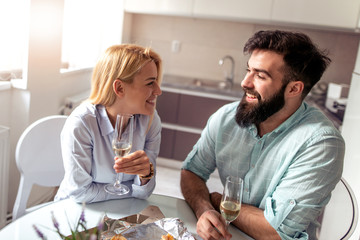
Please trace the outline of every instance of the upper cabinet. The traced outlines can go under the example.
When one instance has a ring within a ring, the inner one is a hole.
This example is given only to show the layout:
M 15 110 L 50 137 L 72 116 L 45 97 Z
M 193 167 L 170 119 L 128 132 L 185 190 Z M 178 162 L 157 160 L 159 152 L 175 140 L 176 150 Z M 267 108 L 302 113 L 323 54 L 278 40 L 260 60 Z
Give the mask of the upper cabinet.
M 358 18 L 360 6 L 360 0 L 287 0 L 273 0 L 274 2 L 271 21 L 310 25 L 322 27 L 353 29 L 357 29 Z
M 124 6 L 125 11 L 135 13 L 157 14 L 166 15 L 190 16 L 192 15 L 193 2 L 194 0 L 125 0 L 125 8 Z
M 328 29 L 329 28 L 354 31 L 359 29 L 358 21 L 360 6 L 360 0 L 255 0 L 161 0 L 125 0 L 125 11 L 129 12 L 138 13 L 199 17 L 223 19 L 268 24 L 281 24 L 299 27 L 297 26 Z
M 223 18 L 245 20 L 264 21 L 269 21 L 271 18 L 272 0 L 215 0 L 195 0 L 194 3 L 193 12 L 194 16 L 202 17 L 206 17 Z

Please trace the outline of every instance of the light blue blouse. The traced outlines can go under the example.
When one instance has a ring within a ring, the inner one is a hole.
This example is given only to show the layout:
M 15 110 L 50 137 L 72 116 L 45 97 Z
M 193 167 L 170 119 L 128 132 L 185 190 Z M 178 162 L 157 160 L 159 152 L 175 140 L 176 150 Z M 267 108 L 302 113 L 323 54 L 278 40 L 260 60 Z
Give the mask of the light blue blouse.
M 187 157 L 182 168 L 194 172 L 206 181 L 211 173 L 217 168 L 223 185 L 228 175 L 238 176 L 244 179 L 244 185 L 243 202 L 263 209 L 265 217 L 283 239 L 316 239 L 315 234 L 317 223 L 316 219 L 330 198 L 331 192 L 340 179 L 342 174 L 345 146 L 342 136 L 329 120 L 317 109 L 303 103 L 296 112 L 276 129 L 260 138 L 254 125 L 247 128 L 240 128 L 235 121 L 236 108 L 240 102 L 236 102 L 224 106 L 211 116 L 201 137 Z
M 111 143 L 114 130 L 103 105 L 95 105 L 85 102 L 76 108 L 67 119 L 61 134 L 61 140 L 62 154 L 65 171 L 65 175 L 55 198 L 57 200 L 67 198 L 71 198 L 78 202 L 94 202 L 106 200 L 132 197 L 144 199 L 150 196 L 155 187 L 155 176 L 146 184 L 141 186 L 138 175 L 119 174 L 123 184 L 127 185 L 130 189 L 129 193 L 122 196 L 112 195 L 105 192 L 104 185 L 115 181 L 116 174 L 113 168 L 114 162 L 114 154 Z M 145 115 L 135 115 L 133 143 L 131 152 L 139 150 L 144 150 L 154 166 L 154 170 L 156 174 L 156 159 L 159 153 L 161 136 L 161 124 L 160 119 L 156 111 L 155 112 L 151 127 L 147 133 L 150 117 Z

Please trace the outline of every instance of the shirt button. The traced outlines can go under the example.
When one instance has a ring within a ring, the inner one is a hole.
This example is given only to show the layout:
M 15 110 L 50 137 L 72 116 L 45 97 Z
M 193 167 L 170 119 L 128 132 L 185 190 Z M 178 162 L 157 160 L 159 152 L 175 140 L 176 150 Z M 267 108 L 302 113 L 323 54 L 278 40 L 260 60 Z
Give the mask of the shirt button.
M 293 205 L 295 204 L 295 201 L 294 200 L 290 200 L 290 204 Z
M 251 166 L 253 169 L 255 167 L 253 163 Z

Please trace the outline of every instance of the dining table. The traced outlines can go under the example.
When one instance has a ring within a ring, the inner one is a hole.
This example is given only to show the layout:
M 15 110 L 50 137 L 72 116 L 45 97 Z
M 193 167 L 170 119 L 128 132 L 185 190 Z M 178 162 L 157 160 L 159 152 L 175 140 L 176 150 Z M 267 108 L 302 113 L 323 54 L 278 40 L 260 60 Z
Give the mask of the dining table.
M 196 225 L 197 219 L 194 213 L 184 199 L 157 194 L 153 194 L 147 199 L 126 198 L 117 200 L 111 200 L 93 203 L 87 203 L 84 207 L 84 204 L 78 203 L 71 199 L 67 199 L 50 203 L 40 208 L 25 215 L 10 223 L 0 230 L 0 240 L 29 240 L 41 239 L 34 229 L 33 224 L 46 236 L 46 239 L 61 239 L 55 230 L 52 215 L 59 224 L 60 231 L 66 236 L 71 234 L 71 229 L 77 222 L 82 212 L 84 212 L 84 217 L 86 221 L 86 227 L 91 228 L 96 227 L 104 216 L 114 219 L 118 219 L 132 215 L 137 214 L 149 206 L 156 206 L 166 218 L 177 218 L 182 221 L 189 232 L 198 240 L 202 239 L 196 233 Z M 232 239 L 241 240 L 253 239 L 233 226 L 229 225 L 229 232 L 233 235 Z

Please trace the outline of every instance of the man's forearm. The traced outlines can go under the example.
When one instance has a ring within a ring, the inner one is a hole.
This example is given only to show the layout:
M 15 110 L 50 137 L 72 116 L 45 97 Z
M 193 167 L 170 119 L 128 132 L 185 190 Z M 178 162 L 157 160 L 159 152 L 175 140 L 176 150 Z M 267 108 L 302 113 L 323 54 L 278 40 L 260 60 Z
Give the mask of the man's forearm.
M 195 174 L 190 171 L 186 170 L 181 170 L 181 180 L 180 184 L 182 193 L 186 201 L 190 206 L 193 210 L 198 219 L 202 214 L 204 212 L 210 209 L 214 209 L 210 201 L 209 192 L 205 182 L 199 177 Z
M 264 217 L 263 210 L 247 204 L 242 204 L 239 216 L 236 220 L 231 223 L 238 228 L 243 232 L 247 234 L 255 239 L 281 239 L 275 230 L 268 222 Z M 219 211 L 219 207 L 216 207 L 220 205 L 221 198 L 221 194 L 217 193 L 211 193 L 211 201 L 216 210 Z
M 239 217 L 232 223 L 236 226 L 242 231 L 246 233 L 252 237 L 256 239 L 265 239 L 269 240 L 271 239 L 282 240 L 278 234 L 265 218 L 264 215 L 263 210 L 247 204 L 242 204 L 242 205 Z

